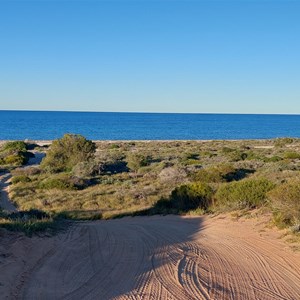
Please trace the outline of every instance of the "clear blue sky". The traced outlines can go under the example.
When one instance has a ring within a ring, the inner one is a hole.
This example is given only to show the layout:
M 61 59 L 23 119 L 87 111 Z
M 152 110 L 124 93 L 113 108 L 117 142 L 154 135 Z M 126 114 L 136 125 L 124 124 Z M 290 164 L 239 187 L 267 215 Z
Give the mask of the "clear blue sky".
M 245 0 L 235 1 L 183 1 L 125 1 L 10 1 L 0 0 L 0 109 L 56 110 L 113 111 L 256 113 L 300 113 L 300 1 L 249 1 Z

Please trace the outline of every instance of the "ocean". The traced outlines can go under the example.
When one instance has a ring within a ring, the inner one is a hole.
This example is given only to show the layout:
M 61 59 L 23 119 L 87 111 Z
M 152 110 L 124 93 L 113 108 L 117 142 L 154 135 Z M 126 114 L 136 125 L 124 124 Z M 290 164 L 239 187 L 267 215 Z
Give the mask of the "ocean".
M 283 137 L 300 137 L 300 115 L 271 115 L 237 114 L 186 114 L 164 113 L 131 113 L 97 112 L 67 112 L 33 111 L 0 111 L 0 140 L 50 140 L 60 138 L 66 133 L 80 134 L 89 139 L 96 140 L 207 140 L 216 139 L 220 140 L 235 139 L 265 139 Z

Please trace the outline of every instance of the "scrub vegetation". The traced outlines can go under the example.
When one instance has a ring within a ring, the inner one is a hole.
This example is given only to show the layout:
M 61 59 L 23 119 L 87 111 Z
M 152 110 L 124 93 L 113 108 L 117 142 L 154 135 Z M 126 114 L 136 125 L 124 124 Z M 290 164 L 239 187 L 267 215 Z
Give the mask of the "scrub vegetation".
M 44 212 L 49 216 L 58 216 L 75 219 L 89 219 L 110 218 L 124 215 L 182 213 L 202 214 L 262 208 L 273 213 L 275 223 L 281 227 L 291 227 L 296 233 L 300 228 L 300 139 L 287 138 L 268 140 L 212 141 L 111 141 L 92 142 L 79 135 L 69 134 L 54 142 L 46 152 L 46 156 L 39 167 L 14 168 L 10 196 L 15 205 L 22 211 L 38 210 Z M 25 152 L 26 146 L 19 151 Z
M 27 163 L 30 157 L 32 157 L 32 153 L 27 151 L 30 149 L 30 145 L 22 141 L 10 141 L 12 142 L 7 142 L 0 146 L 0 166 L 3 168 L 7 167 L 11 168 L 12 167 L 21 166 Z
M 21 211 L 10 213 L 0 211 L 0 226 L 11 231 L 20 231 L 24 232 L 28 236 L 42 232 L 48 231 L 48 233 L 54 233 L 61 229 L 65 229 L 69 223 L 61 215 L 57 214 L 46 213 L 38 210 L 31 210 L 27 211 Z

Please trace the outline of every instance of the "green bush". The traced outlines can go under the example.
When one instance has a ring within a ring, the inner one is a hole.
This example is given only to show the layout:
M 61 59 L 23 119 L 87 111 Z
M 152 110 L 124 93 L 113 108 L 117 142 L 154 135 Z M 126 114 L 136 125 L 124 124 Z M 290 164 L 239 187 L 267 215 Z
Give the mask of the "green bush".
M 16 154 L 11 154 L 13 155 L 9 155 L 4 158 L 3 162 L 7 165 L 11 165 L 20 166 L 26 163 L 27 162 L 26 158 L 22 155 Z
M 68 174 L 60 173 L 62 174 L 56 174 L 49 177 L 39 182 L 38 186 L 39 187 L 37 188 L 50 190 L 50 189 L 71 190 L 80 190 L 85 188 L 92 184 L 92 181 L 87 179 L 80 178 L 75 176 L 71 176 Z
M 25 142 L 21 141 L 13 141 L 11 142 L 6 142 L 3 146 L 1 150 L 1 151 L 10 152 L 26 152 L 27 150 L 27 146 Z
M 127 163 L 127 165 L 132 171 L 136 172 L 140 169 L 139 168 L 149 165 L 150 161 L 150 158 L 145 156 L 141 154 L 134 153 L 130 153 L 127 157 L 126 159 Z
M 109 147 L 109 149 L 118 149 L 121 147 L 117 144 L 111 144 Z
M 53 189 L 68 190 L 72 190 L 77 189 L 74 183 L 71 181 L 69 176 L 65 175 L 61 176 L 62 175 L 58 176 L 54 176 L 43 180 L 39 183 L 39 188 L 42 189 L 48 189 L 46 190 Z
M 275 156 L 268 157 L 264 157 L 263 160 L 265 162 L 277 162 L 282 160 L 282 158 L 278 156 L 275 155 Z
M 258 154 L 253 151 L 248 151 L 244 154 L 246 154 L 246 157 L 244 157 L 248 160 L 260 160 L 264 158 L 258 155 Z
M 210 206 L 213 193 L 212 188 L 208 184 L 204 183 L 194 183 L 190 184 L 183 185 L 174 189 L 171 194 L 170 199 L 171 208 L 175 208 L 181 211 L 187 211 L 192 209 L 201 208 L 205 210 Z
M 3 145 L 0 150 L 0 164 L 5 165 L 21 166 L 27 163 L 30 157 L 34 156 L 31 152 L 27 152 L 27 144 L 21 141 L 14 141 L 12 142 L 8 142 Z
M 278 186 L 267 194 L 269 200 L 274 211 L 274 218 L 278 226 L 279 225 L 286 225 L 291 226 L 300 224 L 300 180 L 298 179 L 288 182 L 284 183 Z
M 227 147 L 223 147 L 221 150 L 221 152 L 227 156 L 230 160 L 230 161 L 235 162 L 247 159 L 248 155 L 247 153 L 242 151 L 238 149 L 234 149 Z
M 193 179 L 193 180 L 201 182 L 211 183 L 214 182 L 223 182 L 224 180 L 220 173 L 219 172 L 215 172 L 210 169 L 201 169 L 194 174 L 192 175 Z
M 287 159 L 300 159 L 300 153 L 294 152 L 285 152 L 284 154 L 284 158 Z
M 206 169 L 202 169 L 196 172 L 193 176 L 193 180 L 201 182 L 214 183 L 222 182 L 227 181 L 227 180 L 230 176 L 236 172 L 235 168 L 230 164 L 221 164 Z
M 229 147 L 224 147 L 221 149 L 222 153 L 227 154 L 235 151 L 235 150 Z
M 235 150 L 235 151 L 229 153 L 229 157 L 232 162 L 242 161 L 243 160 L 247 159 L 248 155 L 248 154 L 239 150 Z
M 28 176 L 24 175 L 17 175 L 19 176 L 14 176 L 12 179 L 12 183 L 14 184 L 21 183 L 19 182 L 24 183 L 31 182 L 31 180 Z
M 38 210 L 31 210 L 27 211 L 21 211 L 10 213 L 1 213 L 0 218 L 0 227 L 4 228 L 11 231 L 17 231 L 24 232 L 26 235 L 31 236 L 40 232 L 46 231 L 54 233 L 59 230 L 64 228 L 67 224 L 62 222 L 58 217 L 53 217 L 46 213 L 42 211 Z
M 40 232 L 48 231 L 52 231 L 53 232 L 57 231 L 59 226 L 56 221 L 51 218 L 47 219 L 38 220 L 34 219 L 30 219 L 25 221 L 21 220 L 9 221 L 0 222 L 0 227 L 4 228 L 10 231 L 24 232 L 27 236 L 31 236 Z
M 71 171 L 74 166 L 81 162 L 86 162 L 93 158 L 95 153 L 96 147 L 94 143 L 80 135 L 66 134 L 60 139 L 53 141 L 49 151 L 47 153 L 41 164 L 41 167 L 48 171 L 55 173 L 65 171 Z
M 228 183 L 221 186 L 217 191 L 215 195 L 216 205 L 225 208 L 232 209 L 236 209 L 253 208 L 261 206 L 266 202 L 266 193 L 275 187 L 273 183 L 265 179 L 245 179 L 240 181 Z

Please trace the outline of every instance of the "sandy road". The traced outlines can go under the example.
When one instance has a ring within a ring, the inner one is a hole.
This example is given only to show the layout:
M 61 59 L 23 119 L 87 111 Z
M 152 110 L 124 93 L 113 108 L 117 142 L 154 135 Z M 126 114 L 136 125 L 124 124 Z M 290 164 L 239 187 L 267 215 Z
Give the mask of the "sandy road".
M 6 172 L 0 172 L 0 208 L 8 212 L 15 212 L 18 210 L 17 209 L 12 202 L 9 197 L 9 189 L 10 181 L 12 177 L 11 173 L 8 171 L 4 171 Z M 29 167 L 34 167 L 39 165 L 42 160 L 45 156 L 45 154 L 41 152 L 35 151 L 31 151 L 34 155 L 34 157 L 31 157 L 26 165 L 21 168 L 25 169 Z
M 300 299 L 300 255 L 291 251 L 282 241 L 278 240 L 278 234 L 272 230 L 260 231 L 255 228 L 255 220 L 242 223 L 220 218 L 183 218 L 174 216 L 139 217 L 116 220 L 79 223 L 66 232 L 50 238 L 41 238 L 35 237 L 31 239 L 21 236 L 2 237 L 2 243 L 10 246 L 0 248 L 0 293 L 7 299 L 218 299 Z
M 7 172 L 3 173 L 0 173 L 0 207 L 4 210 L 10 212 L 16 212 L 17 210 L 16 208 L 10 200 L 8 195 L 9 191 L 9 187 L 11 176 L 11 174 Z

